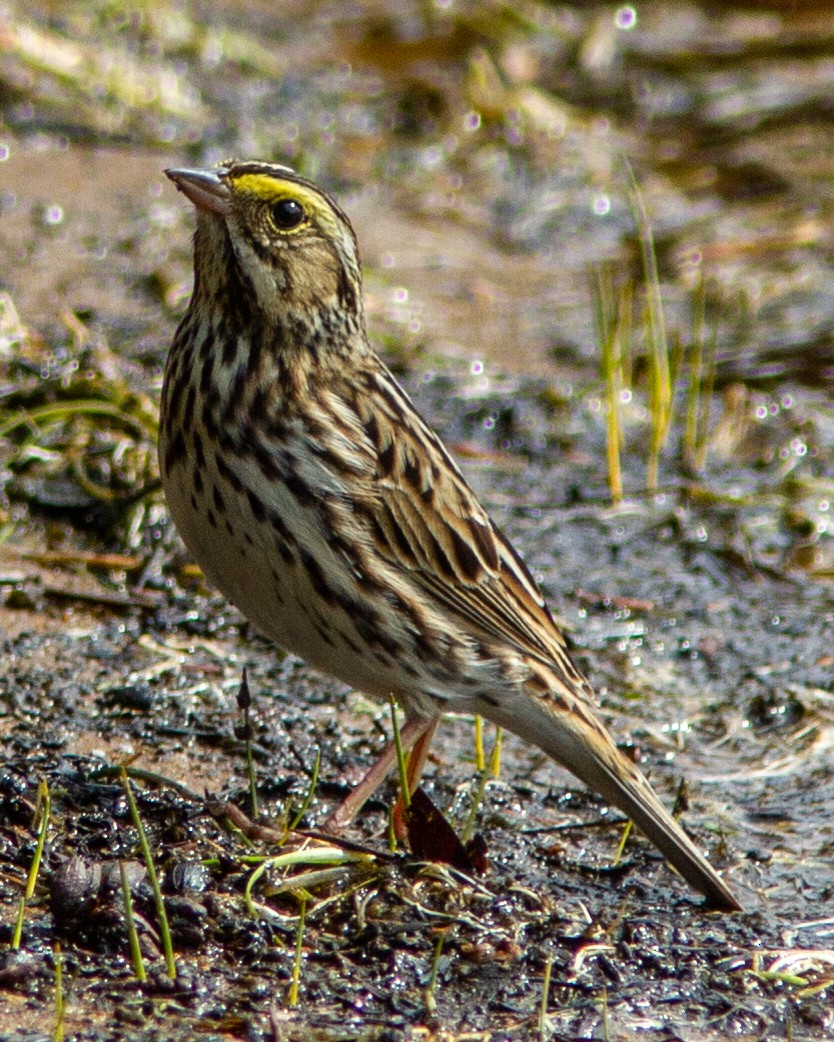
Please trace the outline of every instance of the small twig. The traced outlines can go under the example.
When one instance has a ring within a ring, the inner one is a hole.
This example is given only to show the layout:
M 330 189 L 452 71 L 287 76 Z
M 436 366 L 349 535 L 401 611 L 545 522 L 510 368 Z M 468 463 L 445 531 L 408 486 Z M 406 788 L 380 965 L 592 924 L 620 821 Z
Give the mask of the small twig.
M 29 560 L 44 566 L 52 566 L 61 567 L 67 565 L 81 564 L 90 569 L 120 570 L 128 572 L 136 571 L 145 565 L 144 558 L 137 555 L 130 555 L 112 552 L 100 552 L 77 550 L 71 551 L 39 551 L 23 552 L 19 555 L 22 560 Z
M 149 610 L 156 610 L 164 604 L 164 597 L 153 593 L 141 593 L 125 594 L 102 590 L 97 591 L 81 590 L 50 583 L 42 583 L 40 588 L 43 593 L 48 596 L 78 600 L 86 603 L 101 604 L 113 607 L 134 607 Z
M 285 830 L 268 825 L 254 822 L 235 803 L 219 801 L 209 801 L 206 806 L 207 811 L 212 817 L 221 822 L 225 819 L 247 839 L 252 842 L 265 842 L 279 846 L 287 836 Z
M 520 833 L 526 835 L 538 835 L 559 832 L 583 831 L 593 828 L 608 828 L 620 824 L 625 824 L 629 819 L 605 817 L 589 821 L 565 822 L 547 826 L 539 826 L 519 829 Z
M 604 608 L 626 609 L 638 612 L 653 612 L 656 607 L 656 601 L 624 595 L 611 595 L 589 591 L 579 588 L 574 593 L 574 597 L 580 601 Z

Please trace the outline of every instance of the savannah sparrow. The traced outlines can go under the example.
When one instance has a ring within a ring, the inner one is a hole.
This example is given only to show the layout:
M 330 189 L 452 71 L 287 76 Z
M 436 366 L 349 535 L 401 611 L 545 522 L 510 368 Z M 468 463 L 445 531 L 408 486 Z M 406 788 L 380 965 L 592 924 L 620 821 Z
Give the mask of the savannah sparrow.
M 194 294 L 169 351 L 161 407 L 160 464 L 173 521 L 207 576 L 262 633 L 326 673 L 382 700 L 394 695 L 406 710 L 402 742 L 412 749 L 409 784 L 416 787 L 434 727 L 444 710 L 479 714 L 535 744 L 629 816 L 713 908 L 739 909 L 738 900 L 660 802 L 642 773 L 619 751 L 597 715 L 591 688 L 576 666 L 531 574 L 470 489 L 451 456 L 369 344 L 365 331 L 357 241 L 348 218 L 326 193 L 285 166 L 255 161 L 230 161 L 215 169 L 170 169 L 165 172 L 197 208 Z M 389 750 L 334 817 L 342 825 L 384 777 L 393 760 Z

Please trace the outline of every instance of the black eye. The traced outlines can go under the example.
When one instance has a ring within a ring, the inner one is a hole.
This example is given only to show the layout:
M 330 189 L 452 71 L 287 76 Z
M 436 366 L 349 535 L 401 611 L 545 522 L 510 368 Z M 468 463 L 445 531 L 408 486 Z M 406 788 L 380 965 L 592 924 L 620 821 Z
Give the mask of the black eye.
M 305 212 L 301 204 L 294 199 L 288 198 L 279 201 L 272 206 L 270 212 L 273 223 L 279 230 L 290 230 L 300 225 L 305 219 Z

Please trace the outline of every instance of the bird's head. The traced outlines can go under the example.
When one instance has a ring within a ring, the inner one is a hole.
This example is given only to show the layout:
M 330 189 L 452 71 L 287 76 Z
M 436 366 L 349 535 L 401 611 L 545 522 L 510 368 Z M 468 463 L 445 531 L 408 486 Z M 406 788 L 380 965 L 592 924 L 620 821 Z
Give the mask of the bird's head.
M 198 209 L 198 225 L 195 240 L 195 291 L 211 294 L 245 293 L 264 318 L 294 327 L 307 326 L 311 332 L 325 328 L 338 317 L 360 329 L 362 324 L 361 271 L 355 235 L 347 217 L 329 195 L 288 167 L 265 162 L 231 160 L 213 169 L 171 168 L 164 172 Z

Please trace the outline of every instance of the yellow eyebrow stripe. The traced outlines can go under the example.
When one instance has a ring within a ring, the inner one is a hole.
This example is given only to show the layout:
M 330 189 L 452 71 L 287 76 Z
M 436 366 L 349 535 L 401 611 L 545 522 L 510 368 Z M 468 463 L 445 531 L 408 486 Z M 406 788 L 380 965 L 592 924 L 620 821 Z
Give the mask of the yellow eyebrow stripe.
M 234 191 L 253 196 L 266 202 L 277 202 L 283 199 L 294 199 L 303 206 L 308 214 L 321 218 L 329 216 L 329 209 L 317 193 L 295 183 L 269 175 L 248 173 L 232 179 Z

